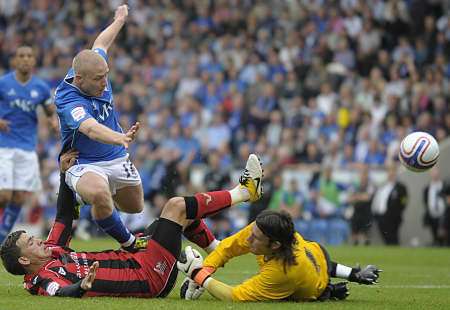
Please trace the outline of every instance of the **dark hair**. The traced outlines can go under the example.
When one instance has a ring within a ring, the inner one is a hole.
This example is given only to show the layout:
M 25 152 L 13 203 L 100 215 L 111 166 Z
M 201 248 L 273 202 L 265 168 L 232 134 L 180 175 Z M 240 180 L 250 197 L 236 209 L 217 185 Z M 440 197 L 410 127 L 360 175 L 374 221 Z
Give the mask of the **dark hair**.
M 262 231 L 264 235 L 268 237 L 271 243 L 278 241 L 281 245 L 278 251 L 273 255 L 277 258 L 283 260 L 284 270 L 286 273 L 286 266 L 296 265 L 296 262 L 294 254 L 294 247 L 297 242 L 295 235 L 295 231 L 293 222 L 291 216 L 287 213 L 283 211 L 278 212 L 269 210 L 265 210 L 259 214 L 256 219 L 256 226 Z
M 4 266 L 7 271 L 12 274 L 17 275 L 22 275 L 26 274 L 26 270 L 24 268 L 19 262 L 18 260 L 21 255 L 21 250 L 16 244 L 22 233 L 26 233 L 23 229 L 9 234 L 1 246 L 0 251 L 0 255 Z
M 24 44 L 25 45 L 21 45 L 17 47 L 14 53 L 14 55 L 17 55 L 18 50 L 24 48 L 28 48 L 32 50 L 33 53 L 34 51 L 34 50 L 32 46 Z

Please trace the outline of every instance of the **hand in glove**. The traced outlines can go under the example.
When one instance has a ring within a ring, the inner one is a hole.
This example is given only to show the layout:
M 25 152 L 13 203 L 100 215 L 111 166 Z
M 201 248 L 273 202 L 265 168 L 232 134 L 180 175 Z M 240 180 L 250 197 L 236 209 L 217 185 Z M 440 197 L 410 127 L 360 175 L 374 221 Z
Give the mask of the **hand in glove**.
M 371 285 L 377 283 L 379 277 L 379 273 L 383 271 L 379 269 L 376 266 L 372 265 L 368 265 L 364 268 L 362 270 L 359 266 L 355 268 L 354 269 L 351 274 L 349 278 L 350 281 L 355 282 L 362 284 Z
M 200 269 L 203 267 L 203 258 L 199 252 L 195 249 L 194 249 L 190 246 L 186 246 L 185 250 L 181 252 L 180 256 L 177 263 L 177 267 L 181 272 L 185 273 L 188 277 L 192 279 L 193 275 L 192 276 L 193 271 Z
M 199 298 L 203 293 L 205 289 L 194 281 L 189 278 L 185 278 L 180 290 L 180 298 L 188 300 L 195 300 Z

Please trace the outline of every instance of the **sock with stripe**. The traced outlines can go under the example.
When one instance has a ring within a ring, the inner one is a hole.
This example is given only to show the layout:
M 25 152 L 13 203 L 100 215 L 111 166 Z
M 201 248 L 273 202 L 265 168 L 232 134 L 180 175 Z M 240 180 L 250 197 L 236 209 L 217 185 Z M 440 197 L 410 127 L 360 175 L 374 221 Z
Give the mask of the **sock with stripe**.
M 219 242 L 215 238 L 215 237 L 210 230 L 204 221 L 200 219 L 195 220 L 184 230 L 183 235 L 190 241 L 202 248 L 208 253 L 215 249 L 215 248 Z
M 96 223 L 108 234 L 119 242 L 122 246 L 127 247 L 133 244 L 135 237 L 130 232 L 124 225 L 119 215 L 118 211 L 114 209 L 112 214 L 108 217 L 104 219 L 95 219 Z
M 215 192 L 198 193 L 193 196 L 184 197 L 186 206 L 186 219 L 199 219 L 207 217 L 217 213 L 222 210 L 227 208 L 231 206 L 232 201 L 231 196 L 229 191 L 213 191 Z

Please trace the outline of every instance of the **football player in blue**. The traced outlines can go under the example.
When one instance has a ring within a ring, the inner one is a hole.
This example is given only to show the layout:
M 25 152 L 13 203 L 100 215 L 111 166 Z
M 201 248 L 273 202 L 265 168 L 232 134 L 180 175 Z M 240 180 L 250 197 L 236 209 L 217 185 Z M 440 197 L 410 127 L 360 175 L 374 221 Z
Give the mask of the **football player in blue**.
M 136 239 L 124 225 L 120 218 L 116 207 L 122 211 L 129 213 L 138 213 L 142 211 L 144 206 L 143 193 L 140 175 L 129 159 L 127 151 L 129 143 L 133 141 L 139 128 L 139 123 L 134 124 L 125 134 L 121 129 L 114 108 L 113 92 L 108 77 L 107 51 L 126 21 L 128 14 L 128 5 L 120 5 L 115 12 L 114 21 L 98 35 L 94 42 L 91 50 L 83 50 L 77 54 L 73 60 L 72 67 L 57 88 L 55 95 L 55 102 L 60 121 L 63 144 L 63 150 L 72 148 L 78 150 L 78 157 L 75 165 L 66 172 L 65 180 L 68 185 L 82 201 L 91 205 L 93 218 L 102 229 L 120 243 L 125 250 L 135 251 L 143 239 Z
M 0 224 L 0 244 L 9 233 L 20 214 L 21 206 L 33 192 L 40 190 L 41 186 L 38 157 L 35 151 L 37 140 L 37 124 L 38 120 L 36 110 L 39 105 L 43 107 L 52 127 L 57 128 L 57 122 L 54 106 L 51 102 L 51 91 L 48 85 L 43 80 L 32 74 L 36 61 L 32 48 L 28 46 L 20 46 L 16 51 L 11 63 L 15 70 L 0 77 L 0 207 L 5 208 Z

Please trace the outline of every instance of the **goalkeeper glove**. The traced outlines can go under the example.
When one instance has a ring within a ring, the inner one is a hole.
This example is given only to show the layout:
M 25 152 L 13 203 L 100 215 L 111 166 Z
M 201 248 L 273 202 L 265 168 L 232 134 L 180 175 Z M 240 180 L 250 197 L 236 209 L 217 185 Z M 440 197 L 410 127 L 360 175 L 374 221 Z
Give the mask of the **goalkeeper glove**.
M 373 284 L 377 283 L 379 277 L 379 273 L 383 271 L 379 269 L 376 266 L 372 265 L 367 265 L 366 267 L 362 269 L 358 266 L 352 270 L 351 275 L 350 273 L 349 280 L 352 282 L 356 282 L 360 284 L 372 285 Z
M 195 249 L 194 249 L 190 246 L 186 246 L 185 250 L 181 252 L 180 256 L 177 263 L 177 268 L 184 273 L 190 278 L 193 279 L 192 274 L 194 270 L 201 269 L 203 266 L 203 258 L 199 252 Z
M 200 253 L 196 250 L 189 246 L 187 246 L 184 251 L 182 251 L 178 260 L 177 264 L 177 268 L 184 273 L 202 287 L 205 282 L 215 271 L 215 267 L 203 267 L 203 259 Z
M 180 298 L 182 299 L 191 300 L 195 300 L 199 298 L 203 293 L 205 289 L 194 281 L 189 278 L 185 278 L 180 290 Z

